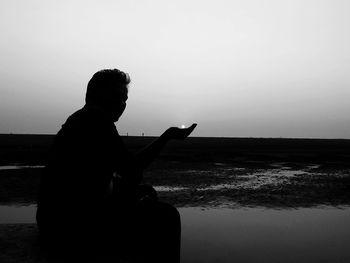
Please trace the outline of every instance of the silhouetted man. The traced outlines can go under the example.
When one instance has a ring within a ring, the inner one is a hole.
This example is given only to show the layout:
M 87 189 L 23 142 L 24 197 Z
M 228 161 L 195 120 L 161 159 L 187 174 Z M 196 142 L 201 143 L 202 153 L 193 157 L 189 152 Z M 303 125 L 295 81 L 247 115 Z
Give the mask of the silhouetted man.
M 112 70 L 102 70 L 94 74 L 87 86 L 85 106 L 70 116 L 56 136 L 40 183 L 37 218 L 40 235 L 40 240 L 46 250 L 56 254 L 60 254 L 73 252 L 77 255 L 88 258 L 93 255 L 92 251 L 99 251 L 105 253 L 113 253 L 119 257 L 130 257 L 147 262 L 178 262 L 180 254 L 180 218 L 177 210 L 173 206 L 157 201 L 156 194 L 153 188 L 140 185 L 143 170 L 149 165 L 169 139 L 184 139 L 192 132 L 196 125 L 183 129 L 172 127 L 167 130 L 155 141 L 138 154 L 132 155 L 126 149 L 114 124 L 125 110 L 130 80 L 126 73 L 114 69 Z

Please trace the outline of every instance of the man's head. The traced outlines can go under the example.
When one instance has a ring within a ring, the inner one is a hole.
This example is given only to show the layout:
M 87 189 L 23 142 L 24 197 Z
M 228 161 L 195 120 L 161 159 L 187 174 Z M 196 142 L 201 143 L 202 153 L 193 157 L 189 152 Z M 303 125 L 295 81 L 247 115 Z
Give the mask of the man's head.
M 117 69 L 105 69 L 99 71 L 95 73 L 88 83 L 86 95 L 85 100 L 87 105 L 96 106 L 104 110 L 111 116 L 113 121 L 117 121 L 122 114 L 125 109 L 128 91 L 128 85 L 130 82 L 130 78 L 128 74 L 121 71 Z

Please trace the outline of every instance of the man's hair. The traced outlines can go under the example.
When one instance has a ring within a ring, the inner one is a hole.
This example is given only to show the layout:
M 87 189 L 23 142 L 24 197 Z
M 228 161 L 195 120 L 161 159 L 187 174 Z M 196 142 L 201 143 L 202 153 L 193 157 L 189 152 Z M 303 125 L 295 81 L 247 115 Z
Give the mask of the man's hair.
M 117 69 L 104 69 L 95 73 L 92 77 L 88 83 L 87 88 L 86 95 L 85 99 L 86 103 L 97 103 L 104 100 L 104 99 L 109 97 L 121 90 L 127 88 L 130 82 L 130 78 L 128 74 L 121 71 Z

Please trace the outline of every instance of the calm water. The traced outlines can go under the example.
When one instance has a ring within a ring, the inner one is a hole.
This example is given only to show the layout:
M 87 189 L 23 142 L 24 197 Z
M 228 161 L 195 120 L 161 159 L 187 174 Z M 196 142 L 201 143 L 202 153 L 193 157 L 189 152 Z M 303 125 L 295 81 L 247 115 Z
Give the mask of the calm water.
M 6 165 L 4 166 L 0 166 L 0 170 L 15 170 L 19 169 L 32 168 L 43 168 L 46 166 L 40 165 Z
M 182 262 L 309 262 L 350 262 L 350 208 L 343 209 L 329 208 L 313 208 L 293 210 L 251 209 L 216 209 L 202 210 L 198 208 L 185 208 L 181 210 L 183 231 L 182 250 Z
M 0 205 L 0 224 L 4 224 L 4 223 L 8 224 L 21 223 L 34 223 L 35 221 L 36 205 L 20 206 L 16 206 L 14 205 L 10 206 L 4 205 Z
M 306 208 L 294 210 L 280 210 L 251 208 L 223 209 L 179 208 L 182 219 L 182 262 L 279 262 L 350 262 L 350 208 L 341 209 L 329 208 Z M 29 206 L 0 206 L 0 223 L 35 223 L 35 205 Z

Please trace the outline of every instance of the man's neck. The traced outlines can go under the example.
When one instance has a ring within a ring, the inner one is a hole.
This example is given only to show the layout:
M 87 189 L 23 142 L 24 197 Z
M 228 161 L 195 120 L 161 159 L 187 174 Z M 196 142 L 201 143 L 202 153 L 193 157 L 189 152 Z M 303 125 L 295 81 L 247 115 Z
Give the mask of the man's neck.
M 100 115 L 101 113 L 101 117 L 105 119 L 114 123 L 114 122 L 111 117 L 109 113 L 102 107 L 98 105 L 92 104 L 85 104 L 84 107 L 85 109 L 94 111 L 99 113 Z

